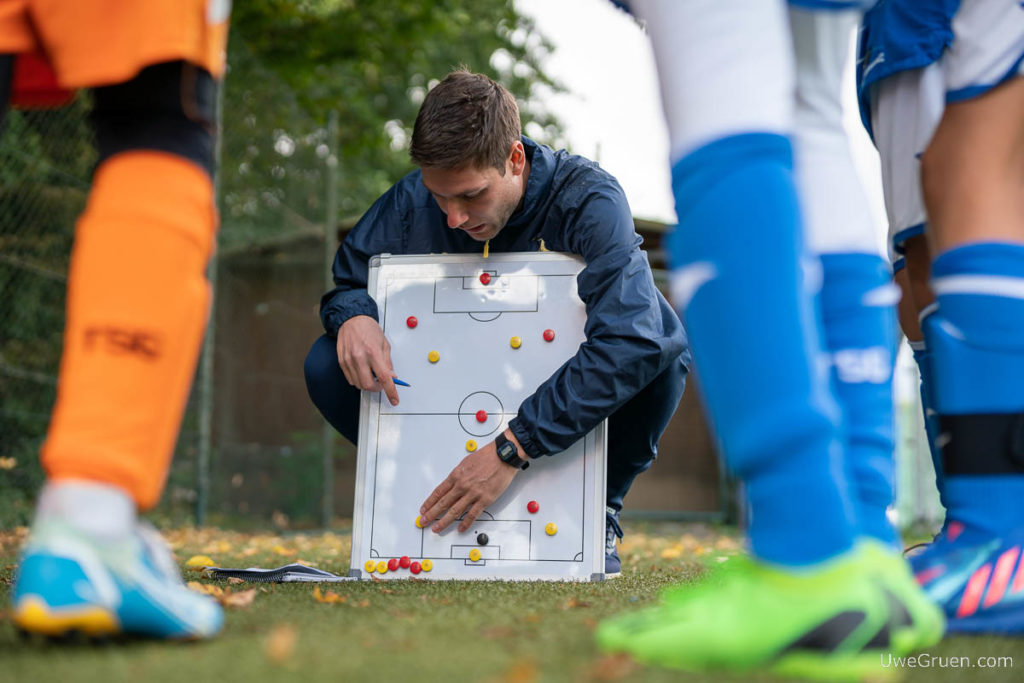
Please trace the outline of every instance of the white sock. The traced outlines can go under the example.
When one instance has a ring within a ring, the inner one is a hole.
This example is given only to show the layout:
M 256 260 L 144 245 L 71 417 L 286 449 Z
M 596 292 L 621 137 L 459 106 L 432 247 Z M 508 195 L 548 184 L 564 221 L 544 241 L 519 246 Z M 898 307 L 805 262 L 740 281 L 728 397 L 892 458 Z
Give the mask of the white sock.
M 83 480 L 62 480 L 48 482 L 41 492 L 37 507 L 37 519 L 58 518 L 87 534 L 96 538 L 113 538 L 124 537 L 132 534 L 136 524 L 136 505 L 132 497 L 122 489 L 112 485 Z

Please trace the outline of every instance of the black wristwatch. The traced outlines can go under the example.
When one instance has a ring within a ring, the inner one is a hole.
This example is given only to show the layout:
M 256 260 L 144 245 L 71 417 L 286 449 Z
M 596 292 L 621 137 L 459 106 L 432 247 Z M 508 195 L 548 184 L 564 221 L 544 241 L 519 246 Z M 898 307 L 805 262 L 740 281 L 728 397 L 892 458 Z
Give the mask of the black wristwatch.
M 519 469 L 524 470 L 529 467 L 529 462 L 520 457 L 516 445 L 507 438 L 502 431 L 495 440 L 495 443 L 499 459 L 508 464 Z

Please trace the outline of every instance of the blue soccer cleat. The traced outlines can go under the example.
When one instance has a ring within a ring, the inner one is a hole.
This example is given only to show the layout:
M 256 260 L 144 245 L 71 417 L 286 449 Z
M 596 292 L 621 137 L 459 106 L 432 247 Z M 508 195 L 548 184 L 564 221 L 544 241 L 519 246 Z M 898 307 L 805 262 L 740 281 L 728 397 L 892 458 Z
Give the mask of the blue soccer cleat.
M 20 561 L 12 596 L 13 621 L 19 630 L 51 637 L 63 637 L 78 633 L 91 638 L 124 635 L 161 639 L 191 640 L 211 637 L 219 631 L 223 622 L 223 611 L 215 600 L 186 588 L 169 550 L 155 529 L 139 524 L 132 535 L 112 540 L 99 540 L 90 537 L 59 518 L 49 517 L 35 523 Z
M 1024 634 L 1024 529 L 1002 537 L 980 538 L 976 535 L 961 534 L 962 527 L 954 522 L 946 533 L 942 534 L 922 552 L 909 559 L 916 579 L 926 593 L 945 613 L 948 633 L 962 633 Z

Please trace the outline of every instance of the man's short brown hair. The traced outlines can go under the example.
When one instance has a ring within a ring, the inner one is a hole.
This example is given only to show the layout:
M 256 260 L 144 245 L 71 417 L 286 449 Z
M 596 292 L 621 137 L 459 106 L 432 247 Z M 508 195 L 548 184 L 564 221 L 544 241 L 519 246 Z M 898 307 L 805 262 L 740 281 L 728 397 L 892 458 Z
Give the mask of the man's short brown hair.
M 410 157 L 417 166 L 451 169 L 469 166 L 476 168 L 496 167 L 504 176 L 505 164 L 513 144 L 521 138 L 521 128 L 518 106 L 513 96 L 502 86 L 483 74 L 472 73 L 467 70 L 458 70 L 449 74 L 427 94 L 415 121 L 410 149 Z

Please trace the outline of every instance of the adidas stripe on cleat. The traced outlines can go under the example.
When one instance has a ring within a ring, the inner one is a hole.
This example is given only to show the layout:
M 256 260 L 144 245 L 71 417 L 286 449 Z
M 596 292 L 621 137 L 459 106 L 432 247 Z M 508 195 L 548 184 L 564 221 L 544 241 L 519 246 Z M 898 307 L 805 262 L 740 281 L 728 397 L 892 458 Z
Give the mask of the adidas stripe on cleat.
M 930 599 L 944 611 L 950 633 L 1024 634 L 1024 529 L 1002 537 L 982 541 L 975 536 L 970 539 L 950 534 L 942 535 L 923 552 L 909 559 L 916 579 Z

